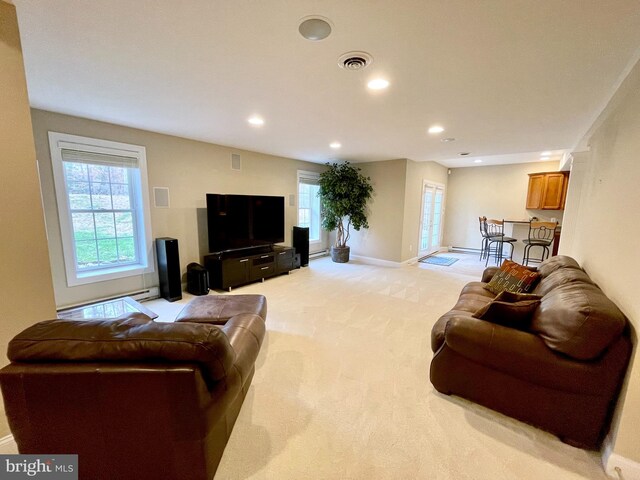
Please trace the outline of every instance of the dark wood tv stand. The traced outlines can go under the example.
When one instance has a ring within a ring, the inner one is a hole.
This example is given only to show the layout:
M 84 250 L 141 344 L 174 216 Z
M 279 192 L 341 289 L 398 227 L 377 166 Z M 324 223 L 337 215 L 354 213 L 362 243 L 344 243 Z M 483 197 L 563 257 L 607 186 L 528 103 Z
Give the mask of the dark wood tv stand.
M 208 271 L 212 288 L 230 291 L 234 287 L 257 281 L 263 281 L 267 278 L 286 273 L 294 269 L 295 248 L 269 245 L 267 246 L 253 247 L 246 249 L 231 250 L 209 254 L 204 257 L 204 265 Z

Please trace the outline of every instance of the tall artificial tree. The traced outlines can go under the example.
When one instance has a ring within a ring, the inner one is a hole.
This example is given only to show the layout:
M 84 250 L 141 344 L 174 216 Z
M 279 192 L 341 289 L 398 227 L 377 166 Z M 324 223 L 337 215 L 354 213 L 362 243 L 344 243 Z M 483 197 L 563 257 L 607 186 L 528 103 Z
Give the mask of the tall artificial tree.
M 368 228 L 367 211 L 367 203 L 373 194 L 373 188 L 370 183 L 370 178 L 360 174 L 361 169 L 353 166 L 348 162 L 342 163 L 327 163 L 328 170 L 320 174 L 319 183 L 319 195 L 322 207 L 322 227 L 328 231 L 336 230 L 335 248 L 345 248 L 349 239 L 351 226 L 358 232 L 361 228 Z

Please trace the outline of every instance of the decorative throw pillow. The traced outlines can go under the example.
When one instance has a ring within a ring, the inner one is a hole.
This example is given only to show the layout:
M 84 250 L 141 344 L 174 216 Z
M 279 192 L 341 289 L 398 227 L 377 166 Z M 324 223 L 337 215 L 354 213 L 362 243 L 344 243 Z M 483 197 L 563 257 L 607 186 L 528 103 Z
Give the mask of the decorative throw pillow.
M 503 291 L 491 302 L 474 313 L 473 317 L 488 321 L 497 324 L 521 330 L 528 330 L 533 315 L 535 311 L 539 306 L 541 297 L 536 295 L 522 294 Z
M 497 295 L 503 291 L 507 291 L 515 293 L 528 293 L 532 291 L 540 278 L 540 274 L 514 262 L 509 260 L 505 260 L 499 270 L 484 288 Z

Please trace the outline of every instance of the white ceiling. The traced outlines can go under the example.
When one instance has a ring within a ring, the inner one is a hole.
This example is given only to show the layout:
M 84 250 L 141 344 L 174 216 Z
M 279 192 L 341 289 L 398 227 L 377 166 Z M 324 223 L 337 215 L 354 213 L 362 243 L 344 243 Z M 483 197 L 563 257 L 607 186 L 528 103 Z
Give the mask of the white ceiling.
M 457 166 L 459 152 L 471 152 L 473 158 L 573 148 L 593 122 L 638 54 L 640 43 L 640 3 L 636 0 L 351 0 L 182 0 L 14 0 L 18 10 L 30 99 L 33 107 L 266 153 L 319 162 L 335 158 L 362 161 L 402 158 L 437 161 L 449 166 Z M 321 42 L 303 40 L 297 30 L 300 19 L 314 13 L 331 19 L 334 33 Z M 350 50 L 364 50 L 374 56 L 373 64 L 363 71 L 345 71 L 337 66 L 337 57 Z M 388 90 L 374 94 L 366 90 L 367 79 L 382 75 L 392 82 Z M 267 123 L 259 128 L 248 126 L 247 117 L 260 113 Z M 427 135 L 426 129 L 437 122 L 447 129 L 439 136 Z M 344 145 L 337 154 L 327 146 L 334 140 Z M 441 137 L 456 137 L 456 142 L 442 143 Z

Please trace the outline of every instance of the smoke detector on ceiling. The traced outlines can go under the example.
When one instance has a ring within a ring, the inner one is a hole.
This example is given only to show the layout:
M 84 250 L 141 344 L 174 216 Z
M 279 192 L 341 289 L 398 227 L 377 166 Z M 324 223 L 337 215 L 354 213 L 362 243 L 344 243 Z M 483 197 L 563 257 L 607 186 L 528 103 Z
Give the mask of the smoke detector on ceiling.
M 369 54 L 365 52 L 357 51 L 351 51 L 353 52 L 348 52 L 340 56 L 338 60 L 338 63 L 341 68 L 348 70 L 361 70 L 365 68 L 370 65 L 373 61 L 373 57 Z

